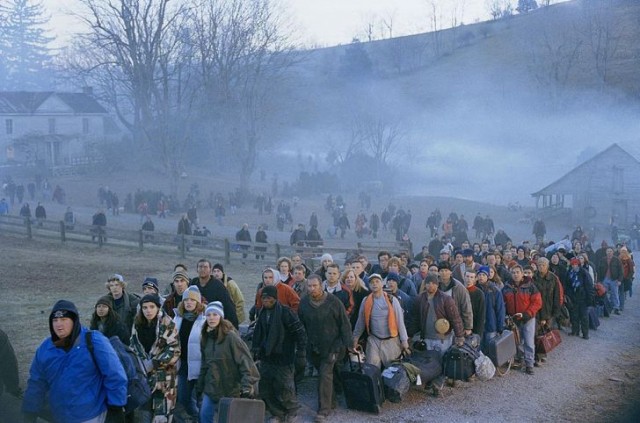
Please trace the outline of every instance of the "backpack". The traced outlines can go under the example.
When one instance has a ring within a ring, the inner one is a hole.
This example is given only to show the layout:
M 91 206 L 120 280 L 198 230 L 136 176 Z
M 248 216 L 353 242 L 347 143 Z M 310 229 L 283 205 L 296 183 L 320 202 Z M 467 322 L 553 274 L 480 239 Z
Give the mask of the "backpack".
M 129 413 L 146 403 L 151 399 L 151 391 L 146 378 L 146 371 L 132 349 L 124 344 L 116 335 L 108 339 L 111 345 L 115 351 L 124 369 L 127 379 L 127 402 L 125 406 L 125 413 Z M 91 330 L 85 334 L 87 347 L 95 364 L 97 365 L 95 357 Z

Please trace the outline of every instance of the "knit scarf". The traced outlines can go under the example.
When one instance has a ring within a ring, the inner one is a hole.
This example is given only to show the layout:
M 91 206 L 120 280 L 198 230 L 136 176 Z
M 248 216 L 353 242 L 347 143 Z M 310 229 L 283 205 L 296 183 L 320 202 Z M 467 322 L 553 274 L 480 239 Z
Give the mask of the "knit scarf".
M 195 321 L 195 320 L 198 316 L 197 314 L 193 312 L 185 311 L 182 317 L 184 317 L 182 318 L 191 322 Z

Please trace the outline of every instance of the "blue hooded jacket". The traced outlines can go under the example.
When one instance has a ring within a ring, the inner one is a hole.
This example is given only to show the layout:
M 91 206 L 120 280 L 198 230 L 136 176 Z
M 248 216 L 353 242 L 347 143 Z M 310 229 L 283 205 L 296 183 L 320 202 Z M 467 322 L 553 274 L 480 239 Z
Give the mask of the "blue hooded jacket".
M 88 330 L 80 325 L 76 307 L 69 301 L 61 300 L 54 305 L 49 319 L 52 336 L 44 341 L 37 350 L 31 365 L 30 374 L 22 408 L 23 413 L 37 414 L 42 411 L 47 393 L 49 397 L 49 404 L 55 422 L 64 423 L 79 423 L 93 418 L 106 411 L 107 405 L 124 406 L 127 400 L 127 377 L 120 361 L 108 339 L 98 331 L 92 331 L 92 340 L 94 347 L 95 364 L 87 347 L 85 334 Z M 71 335 L 74 343 L 68 351 L 55 345 L 53 340 L 58 338 L 53 331 L 51 323 L 55 312 L 62 310 L 70 312 L 74 321 L 74 328 Z
M 488 286 L 483 286 L 481 283 L 476 285 L 484 292 L 485 296 L 486 315 L 485 320 L 485 327 L 484 329 L 485 333 L 496 332 L 501 332 L 504 330 L 505 312 L 505 305 L 503 295 L 500 289 L 491 281 Z

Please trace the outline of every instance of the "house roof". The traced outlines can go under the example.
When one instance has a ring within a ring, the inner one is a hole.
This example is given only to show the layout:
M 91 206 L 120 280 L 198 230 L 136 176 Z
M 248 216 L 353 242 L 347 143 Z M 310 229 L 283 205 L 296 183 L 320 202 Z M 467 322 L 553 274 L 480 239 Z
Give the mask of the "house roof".
M 609 155 L 616 151 L 622 153 L 630 158 L 636 164 L 640 166 L 640 162 L 632 155 L 622 148 L 616 143 L 614 143 L 606 149 L 587 160 L 576 167 L 555 181 L 543 188 L 536 192 L 531 194 L 533 197 L 537 197 L 541 195 L 547 194 L 551 191 L 568 177 L 583 168 L 589 166 L 594 162 L 602 159 L 602 157 Z
M 98 103 L 92 96 L 84 93 L 52 92 L 54 91 L 37 92 L 17 91 L 19 92 L 4 91 L 0 91 L 0 113 L 24 113 L 31 114 L 37 112 L 38 108 L 51 96 L 55 96 L 72 109 L 74 113 L 97 113 L 104 114 L 108 113 L 105 108 Z

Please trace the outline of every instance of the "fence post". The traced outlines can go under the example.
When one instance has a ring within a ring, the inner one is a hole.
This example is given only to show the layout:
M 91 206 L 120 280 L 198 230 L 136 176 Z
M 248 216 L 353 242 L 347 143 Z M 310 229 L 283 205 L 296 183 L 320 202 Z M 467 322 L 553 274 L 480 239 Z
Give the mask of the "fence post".
M 27 235 L 28 239 L 32 239 L 32 231 L 31 218 L 26 216 L 25 221 L 27 228 Z
M 362 250 L 362 244 L 361 242 L 357 242 L 357 247 L 359 255 Z
M 182 235 L 181 233 L 181 243 L 180 247 L 181 253 L 181 257 L 184 259 L 186 256 L 186 252 L 185 254 L 186 248 L 186 240 L 184 232 Z
M 102 248 L 104 240 L 104 236 L 106 233 L 106 229 L 103 233 L 103 228 L 102 226 L 98 226 L 98 244 L 100 248 Z
M 143 251 L 143 246 L 144 244 L 143 237 L 144 239 L 143 230 L 139 230 L 139 250 L 142 251 Z
M 280 246 L 277 242 L 275 245 L 276 260 L 281 257 Z
M 224 241 L 224 249 L 225 265 L 229 265 L 230 263 L 230 243 L 228 238 L 225 238 Z
M 64 221 L 60 221 L 60 228 L 61 242 L 65 242 L 66 240 L 66 229 Z

